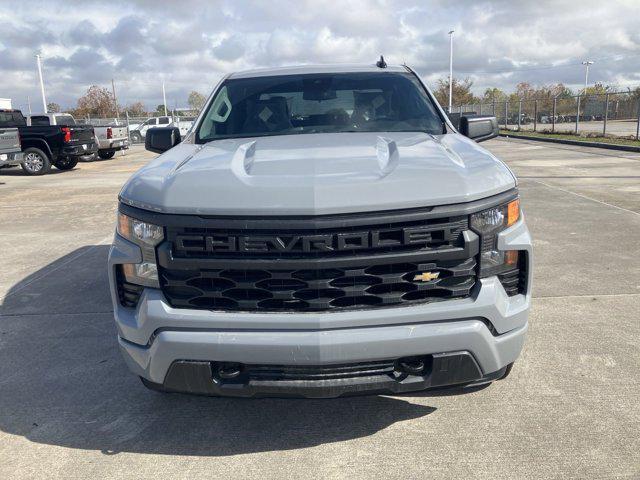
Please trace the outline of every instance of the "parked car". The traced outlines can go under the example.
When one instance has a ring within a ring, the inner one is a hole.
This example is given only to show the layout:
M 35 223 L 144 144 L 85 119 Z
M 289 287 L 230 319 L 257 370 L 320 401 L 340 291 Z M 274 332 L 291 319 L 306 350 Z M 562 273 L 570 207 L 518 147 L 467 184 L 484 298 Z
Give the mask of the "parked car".
M 193 123 L 193 119 L 183 119 L 177 116 L 176 117 L 168 116 L 162 116 L 158 117 L 153 117 L 149 118 L 141 124 L 132 124 L 129 126 L 130 130 L 131 143 L 139 143 L 144 142 L 147 131 L 152 128 L 158 128 L 174 126 L 178 128 L 183 136 L 187 134 Z
M 146 149 L 162 154 L 133 175 L 120 192 L 116 235 L 109 254 L 108 272 L 120 348 L 128 366 L 147 387 L 164 392 L 187 392 L 207 395 L 336 397 L 347 394 L 403 392 L 446 386 L 476 386 L 507 377 L 524 344 L 531 298 L 532 242 L 521 212 L 516 177 L 505 164 L 476 143 L 499 135 L 496 117 L 462 116 L 457 130 L 419 77 L 407 66 L 388 66 L 382 61 L 376 66 L 305 66 L 230 74 L 221 82 L 184 140 L 176 127 L 147 130 Z
M 51 125 L 49 116 L 49 125 L 43 125 L 45 119 L 35 119 L 30 115 L 29 126 L 26 119 L 20 110 L 4 109 L 0 111 L 0 128 L 18 128 L 24 156 L 21 166 L 28 175 L 41 175 L 47 173 L 52 165 L 61 170 L 69 170 L 75 167 L 80 157 L 91 154 L 96 152 L 98 147 L 94 140 L 94 134 L 93 127 L 77 125 L 61 120 L 56 125 Z
M 23 160 L 23 156 L 18 128 L 0 128 L 0 168 L 8 166 L 20 165 Z M 4 114 L 0 112 L 0 125 L 2 122 L 2 117 Z

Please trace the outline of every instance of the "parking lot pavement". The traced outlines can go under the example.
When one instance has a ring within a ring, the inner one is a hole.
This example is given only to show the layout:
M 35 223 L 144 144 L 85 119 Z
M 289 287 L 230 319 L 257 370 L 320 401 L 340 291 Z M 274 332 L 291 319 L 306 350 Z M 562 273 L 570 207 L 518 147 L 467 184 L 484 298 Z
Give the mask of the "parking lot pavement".
M 636 136 L 637 132 L 637 120 L 610 120 L 607 122 L 606 135 L 625 136 Z M 566 132 L 571 133 L 575 132 L 576 123 L 575 122 L 559 122 L 553 127 L 551 123 L 538 123 L 535 128 L 539 131 L 547 130 L 550 131 L 554 128 L 556 132 Z M 591 121 L 580 120 L 577 130 L 581 133 L 589 132 L 590 133 L 602 133 L 604 128 L 604 122 L 595 120 Z M 531 122 L 520 126 L 524 130 L 533 130 L 535 125 Z M 515 125 L 508 124 L 508 128 L 513 128 Z
M 23 177 L 19 171 L 0 170 L 0 372 L 0 478 L 191 478 L 201 476 L 281 478 L 640 478 L 640 373 L 640 154 L 512 140 L 496 139 L 484 144 L 519 174 L 523 208 L 535 241 L 534 299 L 526 348 L 508 379 L 466 394 L 442 393 L 358 397 L 333 400 L 225 399 L 159 394 L 146 390 L 127 370 L 118 352 L 107 287 L 106 258 L 113 229 L 117 192 L 127 177 L 153 157 L 138 147 L 109 161 L 79 164 L 75 170 L 41 177 Z

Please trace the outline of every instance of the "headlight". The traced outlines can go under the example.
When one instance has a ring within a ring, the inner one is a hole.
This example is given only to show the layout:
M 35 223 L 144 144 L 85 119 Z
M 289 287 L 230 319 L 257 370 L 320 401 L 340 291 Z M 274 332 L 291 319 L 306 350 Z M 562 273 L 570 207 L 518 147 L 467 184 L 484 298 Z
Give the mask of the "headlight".
M 504 251 L 497 248 L 498 233 L 516 223 L 520 216 L 520 211 L 519 198 L 510 202 L 471 215 L 471 228 L 480 235 L 481 239 L 480 266 L 480 277 L 485 277 L 495 275 L 510 269 L 514 268 L 518 261 L 518 251 L 514 250 Z
M 142 262 L 138 264 L 123 264 L 122 267 L 125 278 L 130 283 L 152 287 L 159 288 L 159 283 L 155 251 L 155 247 L 164 239 L 164 232 L 162 227 L 130 217 L 118 211 L 117 233 L 126 239 L 138 245 L 142 252 Z

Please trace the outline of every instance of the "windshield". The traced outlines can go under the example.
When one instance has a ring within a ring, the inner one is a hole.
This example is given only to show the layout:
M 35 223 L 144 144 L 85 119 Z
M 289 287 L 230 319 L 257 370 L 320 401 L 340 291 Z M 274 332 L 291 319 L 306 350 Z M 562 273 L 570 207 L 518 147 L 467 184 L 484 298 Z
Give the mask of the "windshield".
M 75 119 L 70 115 L 56 115 L 56 121 L 57 125 L 76 125 Z
M 242 79 L 229 79 L 224 82 L 211 103 L 197 132 L 196 141 L 200 143 L 226 138 L 317 133 L 352 132 L 389 132 L 410 131 L 442 134 L 444 126 L 435 106 L 415 76 L 409 73 L 369 73 L 313 74 L 257 77 Z

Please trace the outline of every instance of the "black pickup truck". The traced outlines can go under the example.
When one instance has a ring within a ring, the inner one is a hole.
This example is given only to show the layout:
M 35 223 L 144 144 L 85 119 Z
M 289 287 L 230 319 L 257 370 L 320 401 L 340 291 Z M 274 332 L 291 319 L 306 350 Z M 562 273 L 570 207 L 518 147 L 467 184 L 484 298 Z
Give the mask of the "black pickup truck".
M 23 156 L 21 165 L 25 173 L 32 175 L 41 175 L 47 173 L 52 165 L 61 170 L 69 170 L 75 167 L 81 157 L 95 153 L 98 149 L 92 126 L 74 125 L 27 126 L 26 120 L 21 111 L 17 110 L 0 109 L 0 128 L 18 128 L 22 146 Z

